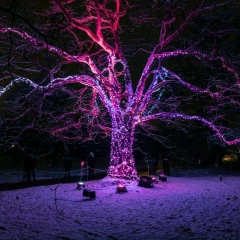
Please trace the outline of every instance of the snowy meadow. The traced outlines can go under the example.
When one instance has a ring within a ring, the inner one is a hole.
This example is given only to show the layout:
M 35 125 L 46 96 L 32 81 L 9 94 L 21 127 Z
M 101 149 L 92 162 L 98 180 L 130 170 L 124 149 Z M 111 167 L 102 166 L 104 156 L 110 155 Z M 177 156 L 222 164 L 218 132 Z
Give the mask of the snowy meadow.
M 224 175 L 223 180 L 219 181 L 219 175 L 204 175 L 202 176 L 174 176 L 168 177 L 167 182 L 156 182 L 153 188 L 147 188 L 139 187 L 137 182 L 122 181 L 128 191 L 124 193 L 115 193 L 119 182 L 108 177 L 103 179 L 85 182 L 85 188 L 95 191 L 96 199 L 90 199 L 83 196 L 83 190 L 77 190 L 77 183 L 56 184 L 49 186 L 43 186 L 0 192 L 0 239 L 8 240 L 19 239 L 75 240 L 80 239 L 117 239 L 121 240 L 130 239 L 173 239 L 216 239 L 227 239 L 236 240 L 240 239 L 240 176 Z

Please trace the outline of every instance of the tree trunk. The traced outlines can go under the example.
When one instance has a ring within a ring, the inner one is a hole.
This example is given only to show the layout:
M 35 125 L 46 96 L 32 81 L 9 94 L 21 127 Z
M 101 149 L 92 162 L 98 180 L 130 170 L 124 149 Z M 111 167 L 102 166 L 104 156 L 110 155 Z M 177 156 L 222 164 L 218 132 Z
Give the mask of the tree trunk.
M 137 177 L 137 173 L 133 156 L 133 151 L 132 146 L 133 148 L 134 127 L 131 125 L 130 127 L 126 127 L 127 123 L 125 126 L 123 123 L 121 127 L 118 123 L 119 128 L 113 128 L 112 133 L 111 148 L 111 152 L 110 165 L 108 169 L 108 175 L 114 177 L 128 179 L 136 179 Z

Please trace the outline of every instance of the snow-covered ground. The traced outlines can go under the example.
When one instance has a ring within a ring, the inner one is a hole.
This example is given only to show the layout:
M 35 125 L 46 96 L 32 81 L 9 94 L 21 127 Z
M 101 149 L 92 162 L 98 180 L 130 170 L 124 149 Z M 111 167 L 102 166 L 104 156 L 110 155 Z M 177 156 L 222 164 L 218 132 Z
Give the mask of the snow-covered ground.
M 83 196 L 83 190 L 76 190 L 77 184 L 73 183 L 45 186 L 0 192 L 0 239 L 8 240 L 19 239 L 39 239 L 43 240 L 60 239 L 64 240 L 73 239 L 79 240 L 92 239 L 114 239 L 139 240 L 144 239 L 151 240 L 170 239 L 174 240 L 179 239 L 191 239 L 240 240 L 240 177 L 224 175 L 222 182 L 219 181 L 219 175 L 185 176 L 170 176 L 167 182 L 157 182 L 153 188 L 138 187 L 138 182 L 123 182 L 127 187 L 128 193 L 116 193 L 117 182 L 107 177 L 103 179 L 86 182 L 86 188 L 96 191 L 96 199 L 90 200 Z

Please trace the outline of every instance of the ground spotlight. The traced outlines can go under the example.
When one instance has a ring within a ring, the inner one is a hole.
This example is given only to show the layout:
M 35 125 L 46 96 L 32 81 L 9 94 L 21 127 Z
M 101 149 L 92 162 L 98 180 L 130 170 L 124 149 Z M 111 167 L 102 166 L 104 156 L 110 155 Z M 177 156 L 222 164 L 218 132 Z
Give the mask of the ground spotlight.
M 157 182 L 155 181 L 157 180 L 155 176 L 153 176 L 151 177 L 153 182 Z
M 116 192 L 118 193 L 122 193 L 127 192 L 127 189 L 125 185 L 119 184 L 118 184 Z
M 149 188 L 153 187 L 153 181 L 152 177 L 148 176 L 141 176 L 140 179 L 138 186 Z
M 83 191 L 83 195 L 84 197 L 88 197 L 90 199 L 95 199 L 96 198 L 96 194 L 95 191 L 88 189 L 84 189 Z
M 80 190 L 84 188 L 85 186 L 83 182 L 78 182 L 77 185 L 77 189 Z

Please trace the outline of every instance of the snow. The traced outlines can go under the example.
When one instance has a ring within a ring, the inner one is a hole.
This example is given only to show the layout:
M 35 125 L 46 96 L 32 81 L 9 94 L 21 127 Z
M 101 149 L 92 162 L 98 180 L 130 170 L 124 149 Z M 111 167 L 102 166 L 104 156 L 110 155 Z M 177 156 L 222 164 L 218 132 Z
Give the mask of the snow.
M 221 183 L 218 175 L 190 176 L 171 176 L 167 178 L 167 182 L 156 182 L 153 188 L 138 187 L 138 182 L 122 181 L 121 183 L 126 185 L 128 192 L 124 193 L 116 193 L 118 181 L 107 177 L 103 179 L 85 182 L 85 187 L 96 192 L 96 199 L 89 199 L 83 196 L 83 190 L 77 190 L 77 183 L 69 183 L 36 187 L 0 192 L 0 239 L 8 240 L 19 239 L 61 239 L 65 240 L 90 239 L 112 239 L 127 240 L 134 239 L 138 240 L 145 239 L 175 239 L 227 239 L 236 240 L 240 239 L 240 230 L 239 226 L 240 218 L 240 176 L 225 175 Z

